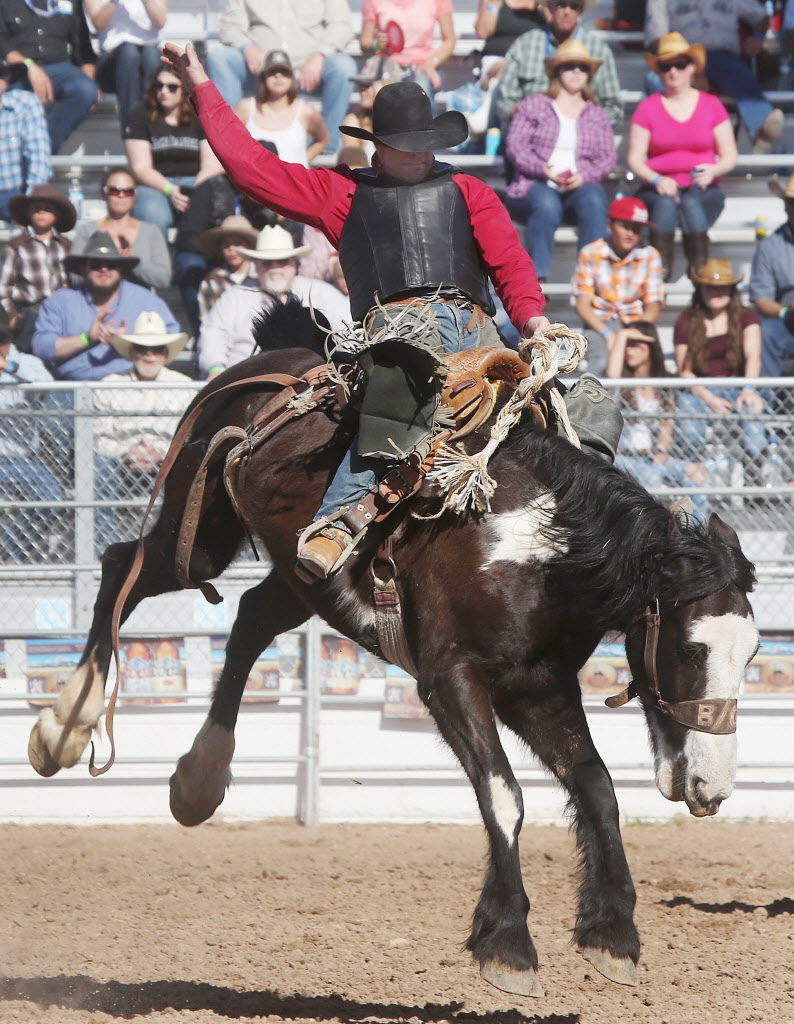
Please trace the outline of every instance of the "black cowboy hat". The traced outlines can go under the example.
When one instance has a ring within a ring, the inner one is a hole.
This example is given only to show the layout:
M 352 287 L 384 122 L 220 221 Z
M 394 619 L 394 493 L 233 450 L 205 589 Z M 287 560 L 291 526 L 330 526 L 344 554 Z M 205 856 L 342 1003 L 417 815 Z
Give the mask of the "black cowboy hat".
M 133 256 L 127 256 L 120 253 L 111 235 L 104 231 L 96 231 L 89 238 L 83 252 L 70 252 L 64 259 L 65 266 L 68 271 L 80 273 L 82 260 L 89 259 L 104 258 L 118 264 L 121 271 L 131 269 L 138 264 L 140 258 Z
M 453 147 L 464 141 L 468 135 L 468 125 L 463 114 L 458 111 L 447 111 L 433 118 L 430 98 L 416 82 L 397 82 L 386 85 L 378 92 L 373 105 L 373 128 L 371 132 L 361 128 L 340 126 L 339 130 L 345 135 L 380 143 L 391 148 L 406 152 L 422 152 Z
M 75 225 L 77 218 L 77 211 L 69 199 L 53 185 L 44 184 L 34 188 L 29 194 L 20 194 L 13 197 L 9 204 L 10 213 L 15 222 L 22 226 L 30 225 L 30 204 L 36 200 L 49 202 L 56 208 L 57 216 L 55 227 L 60 232 L 70 231 Z

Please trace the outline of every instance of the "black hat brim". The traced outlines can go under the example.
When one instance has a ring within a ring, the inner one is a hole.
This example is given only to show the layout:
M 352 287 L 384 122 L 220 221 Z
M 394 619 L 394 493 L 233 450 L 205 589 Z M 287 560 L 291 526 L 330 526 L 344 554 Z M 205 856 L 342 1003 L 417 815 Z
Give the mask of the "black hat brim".
M 468 124 L 464 115 L 458 111 L 447 111 L 434 118 L 428 128 L 388 132 L 373 133 L 364 129 L 351 126 L 340 126 L 339 131 L 348 136 L 359 139 L 377 142 L 394 149 L 406 152 L 423 152 L 454 147 L 465 141 L 468 136 Z
M 131 269 L 140 262 L 138 257 L 131 257 L 120 255 L 117 256 L 97 253 L 88 252 L 82 253 L 69 254 L 65 257 L 63 262 L 66 269 L 71 272 L 81 272 L 80 264 L 85 260 L 102 259 L 118 265 L 120 269 Z

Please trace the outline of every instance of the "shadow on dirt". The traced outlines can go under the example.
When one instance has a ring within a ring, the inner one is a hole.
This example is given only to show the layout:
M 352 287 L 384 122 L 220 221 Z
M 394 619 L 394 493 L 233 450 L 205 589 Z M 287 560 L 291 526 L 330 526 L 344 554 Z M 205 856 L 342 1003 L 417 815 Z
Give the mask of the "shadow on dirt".
M 787 897 L 775 900 L 766 905 L 752 904 L 736 901 L 732 901 L 724 903 L 715 903 L 695 902 L 690 897 L 682 896 L 676 896 L 671 899 L 657 901 L 657 905 L 662 905 L 672 908 L 687 906 L 702 912 L 716 914 L 730 914 L 736 912 L 748 913 L 753 914 L 756 910 L 765 909 L 769 918 L 785 914 L 794 914 L 794 899 Z
M 411 1005 L 359 1002 L 334 994 L 311 996 L 298 994 L 283 996 L 270 990 L 246 991 L 204 983 L 180 980 L 163 980 L 137 983 L 99 982 L 86 975 L 59 975 L 51 977 L 0 979 L 0 1002 L 23 1001 L 45 1008 L 53 1007 L 90 1012 L 102 1012 L 120 1020 L 167 1010 L 215 1013 L 219 1019 L 251 1018 L 272 1015 L 289 1019 L 331 1020 L 354 1024 L 363 1020 L 385 1022 L 417 1021 L 429 1024 L 582 1024 L 579 1014 L 528 1016 L 516 1010 L 498 1011 L 481 1014 L 465 1010 L 462 1003 Z

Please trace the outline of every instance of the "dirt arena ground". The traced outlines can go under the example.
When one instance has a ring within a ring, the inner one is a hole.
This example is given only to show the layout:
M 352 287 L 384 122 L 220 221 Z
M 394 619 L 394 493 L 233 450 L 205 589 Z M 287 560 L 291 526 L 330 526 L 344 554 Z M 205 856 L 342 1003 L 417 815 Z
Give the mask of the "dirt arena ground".
M 226 1021 L 399 1022 L 487 1024 L 622 1024 L 639 1021 L 655 1024 L 794 1024 L 794 824 L 678 820 L 666 826 L 628 825 L 623 834 L 639 897 L 637 918 L 644 942 L 640 987 L 631 990 L 603 980 L 569 945 L 574 902 L 572 840 L 563 828 L 525 827 L 522 836 L 522 868 L 532 903 L 530 923 L 541 957 L 545 999 L 511 997 L 484 984 L 462 946 L 479 885 L 485 846 L 480 828 L 446 826 L 323 826 L 312 831 L 284 822 L 249 825 L 214 823 L 190 831 L 173 826 L 119 827 L 0 827 L 1 954 L 0 1021 L 30 1024 L 94 1024 L 115 1021 L 221 1024 Z

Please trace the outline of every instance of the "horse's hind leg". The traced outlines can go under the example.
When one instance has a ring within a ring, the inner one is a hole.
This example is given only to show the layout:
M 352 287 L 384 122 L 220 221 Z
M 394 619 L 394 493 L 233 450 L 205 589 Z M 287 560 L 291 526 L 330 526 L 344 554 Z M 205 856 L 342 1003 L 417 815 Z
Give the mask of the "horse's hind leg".
M 581 704 L 577 679 L 572 678 L 568 696 L 559 694 L 546 700 L 520 698 L 494 702 L 497 714 L 533 751 L 557 777 L 569 794 L 569 806 L 572 811 L 577 845 L 580 852 L 581 878 L 574 938 L 581 952 L 605 977 L 622 984 L 637 985 L 636 965 L 640 952 L 640 939 L 633 919 L 635 893 L 620 835 L 618 809 L 611 778 L 592 741 Z
M 467 945 L 479 963 L 482 977 L 501 990 L 527 996 L 543 996 L 543 991 L 537 980 L 538 957 L 527 927 L 529 901 L 522 883 L 518 849 L 518 836 L 523 818 L 522 796 L 498 737 L 489 694 L 472 667 L 460 664 L 432 677 L 421 677 L 419 691 L 433 716 L 442 735 L 458 757 L 474 788 L 490 843 L 490 854 L 483 889 L 474 914 L 471 933 Z
M 234 732 L 241 699 L 249 673 L 257 657 L 277 635 L 301 625 L 312 613 L 274 570 L 262 583 L 243 594 L 227 645 L 225 663 L 214 693 L 207 719 L 194 740 L 191 750 L 180 758 L 170 781 L 170 806 L 174 818 L 183 825 L 194 826 L 208 819 L 221 803 L 231 779 L 230 766 L 234 750 Z

